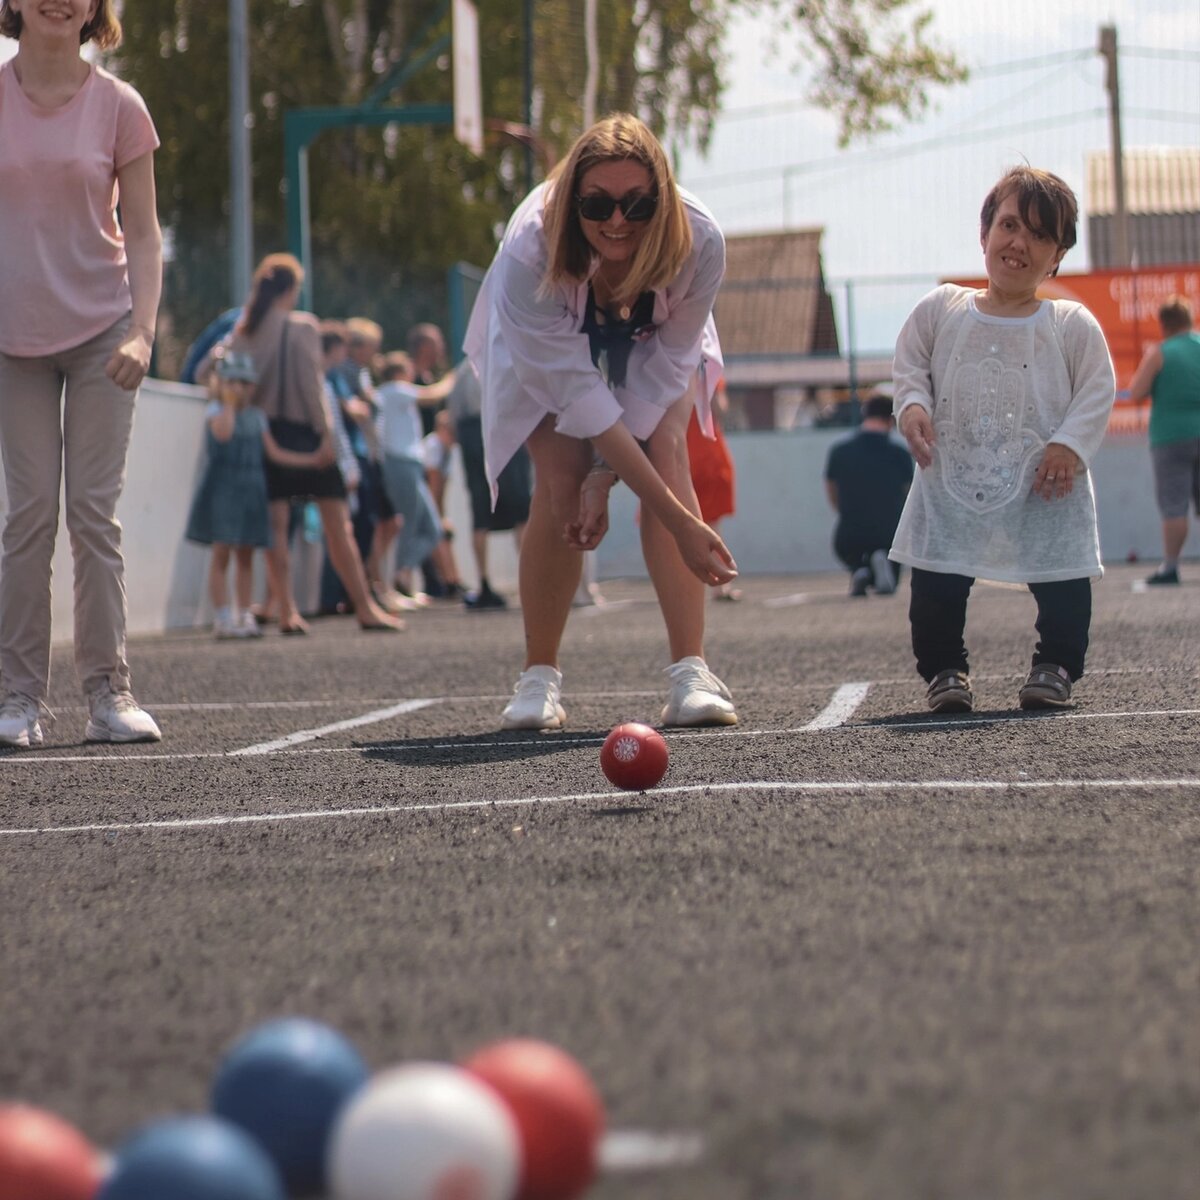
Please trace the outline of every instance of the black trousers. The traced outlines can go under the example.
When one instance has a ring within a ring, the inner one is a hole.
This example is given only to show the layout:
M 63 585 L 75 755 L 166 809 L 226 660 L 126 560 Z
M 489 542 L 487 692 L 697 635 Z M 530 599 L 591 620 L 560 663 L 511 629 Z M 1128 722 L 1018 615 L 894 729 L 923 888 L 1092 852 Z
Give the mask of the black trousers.
M 928 682 L 945 669 L 968 671 L 968 655 L 964 640 L 967 601 L 975 578 L 929 571 L 913 567 L 911 580 L 910 621 L 913 647 L 919 674 Z M 1036 630 L 1039 636 L 1030 665 L 1051 664 L 1065 668 L 1073 682 L 1082 676 L 1089 637 L 1092 603 L 1090 578 L 1028 584 L 1037 604 Z

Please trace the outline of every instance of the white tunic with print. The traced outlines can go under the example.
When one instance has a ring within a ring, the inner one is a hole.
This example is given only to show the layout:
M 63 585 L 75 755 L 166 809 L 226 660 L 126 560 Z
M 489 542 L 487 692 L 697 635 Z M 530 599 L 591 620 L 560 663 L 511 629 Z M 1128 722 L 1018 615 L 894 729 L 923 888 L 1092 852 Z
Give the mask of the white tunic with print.
M 1065 300 L 1043 301 L 1035 314 L 1022 318 L 993 317 L 977 310 L 974 290 L 944 284 L 919 301 L 898 337 L 894 366 L 896 416 L 913 403 L 931 412 L 937 440 L 931 466 L 917 472 L 895 536 L 891 559 L 930 571 L 1021 583 L 1054 581 L 1102 575 L 1093 487 L 1088 466 L 1103 439 L 1115 393 L 1113 368 L 1103 334 L 1094 317 L 1079 304 Z M 1068 446 L 1085 466 L 1067 497 L 1048 501 L 1030 492 L 1032 481 L 1049 442 Z
M 592 363 L 588 336 L 583 331 L 589 281 L 543 289 L 548 257 L 542 217 L 548 184 L 535 188 L 514 214 L 477 296 L 463 346 L 481 381 L 486 468 L 495 501 L 498 474 L 548 413 L 556 414 L 556 431 L 581 440 L 596 436 L 621 421 L 637 439 L 646 439 L 699 375 L 695 401 L 702 430 L 712 437 L 711 399 L 724 367 L 711 310 L 725 270 L 724 238 L 713 217 L 696 199 L 681 191 L 693 237 L 693 250 L 672 282 L 655 292 L 652 325 L 632 346 L 624 385 L 610 387 L 601 369 Z

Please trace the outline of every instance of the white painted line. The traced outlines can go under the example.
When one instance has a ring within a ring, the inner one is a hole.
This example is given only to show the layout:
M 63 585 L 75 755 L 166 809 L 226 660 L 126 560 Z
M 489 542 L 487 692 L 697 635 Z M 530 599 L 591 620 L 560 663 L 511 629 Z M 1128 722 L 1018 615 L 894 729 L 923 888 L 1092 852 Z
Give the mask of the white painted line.
M 1128 719 L 1148 717 L 1200 716 L 1200 709 L 1181 709 L 1177 710 L 1150 710 L 1103 712 L 1086 712 L 1053 710 L 995 715 L 977 714 L 961 714 L 955 719 L 929 719 L 899 722 L 893 721 L 880 722 L 870 725 L 855 725 L 855 730 L 879 730 L 960 726 L 965 729 L 977 726 L 1048 720 L 1057 721 L 1109 719 Z
M 572 610 L 574 615 L 585 618 L 596 618 L 638 607 L 646 607 L 650 602 L 631 599 L 622 599 L 611 601 L 607 600 L 600 604 L 596 604 L 581 606 Z
M 856 682 L 839 686 L 829 704 L 811 721 L 803 727 L 804 731 L 812 731 L 835 728 L 846 723 L 866 697 L 871 685 L 867 682 Z
M 762 601 L 763 607 L 772 609 L 789 607 L 802 605 L 809 602 L 812 596 L 808 593 L 796 593 L 788 595 L 767 598 Z
M 693 1165 L 704 1155 L 704 1141 L 701 1135 L 694 1133 L 658 1133 L 636 1130 L 614 1130 L 605 1135 L 600 1144 L 598 1159 L 601 1171 L 622 1172 L 656 1170 Z
M 69 826 L 0 828 L 0 836 L 132 832 L 242 826 L 308 820 L 322 820 L 386 816 L 408 813 L 452 812 L 485 809 L 501 809 L 597 801 L 608 802 L 702 793 L 777 791 L 820 794 L 891 791 L 961 791 L 1088 790 L 1200 788 L 1200 776 L 1183 778 L 1012 780 L 749 781 L 723 784 L 709 783 L 656 788 L 640 793 L 615 791 L 411 804 L 397 804 L 352 808 L 212 816 L 136 822 L 93 823 Z
M 228 752 L 230 757 L 264 755 L 330 734 L 380 722 L 428 707 L 439 702 L 435 699 L 428 698 L 405 701 L 387 708 L 376 710 L 351 718 L 313 729 L 297 731 L 282 738 Z

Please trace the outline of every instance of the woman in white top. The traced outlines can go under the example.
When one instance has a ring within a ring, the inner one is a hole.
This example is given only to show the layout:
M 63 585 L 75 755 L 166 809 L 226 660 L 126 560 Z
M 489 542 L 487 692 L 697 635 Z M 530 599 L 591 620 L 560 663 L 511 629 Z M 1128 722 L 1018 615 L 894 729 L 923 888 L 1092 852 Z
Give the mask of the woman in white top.
M 1054 274 L 1076 236 L 1077 204 L 1067 184 L 1048 172 L 1020 166 L 1007 172 L 986 197 L 980 218 L 988 286 L 980 291 L 944 284 L 920 301 L 899 334 L 894 367 L 896 416 L 920 469 L 907 499 L 890 557 L 913 567 L 910 618 L 918 671 L 928 683 L 927 701 L 933 711 L 971 711 L 973 699 L 963 635 L 968 594 L 976 577 L 1027 584 L 1037 601 L 1039 639 L 1019 701 L 1022 708 L 1060 707 L 1070 700 L 1072 683 L 1083 674 L 1091 614 L 1091 577 L 1102 575 L 1094 497 L 1088 464 L 1102 442 L 1114 396 L 1114 373 L 1103 334 L 1094 317 L 1077 302 L 1038 299 L 1038 286 Z
M 733 724 L 737 719 L 728 690 L 704 661 L 704 586 L 724 584 L 736 576 L 734 560 L 718 535 L 701 520 L 688 468 L 686 429 L 692 408 L 711 437 L 710 401 L 722 367 L 711 309 L 724 272 L 724 240 L 711 214 L 677 187 L 664 151 L 645 124 L 624 113 L 595 123 L 515 213 L 475 304 L 465 348 L 481 379 L 487 472 L 494 496 L 498 475 L 520 445 L 526 444 L 534 462 L 535 486 L 520 558 L 519 582 L 527 645 L 525 669 L 501 721 L 504 728 L 556 729 L 564 724 L 558 651 L 580 575 L 583 551 L 595 548 L 607 530 L 607 492 L 621 478 L 643 502 L 641 532 L 645 559 L 666 624 L 671 656 L 669 697 L 661 719 L 668 725 Z

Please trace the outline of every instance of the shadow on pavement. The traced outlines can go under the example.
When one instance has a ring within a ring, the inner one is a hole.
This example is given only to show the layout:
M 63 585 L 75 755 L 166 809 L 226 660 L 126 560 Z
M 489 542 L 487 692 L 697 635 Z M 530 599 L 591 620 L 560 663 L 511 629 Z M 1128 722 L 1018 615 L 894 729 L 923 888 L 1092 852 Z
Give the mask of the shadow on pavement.
M 457 765 L 518 761 L 574 751 L 598 749 L 603 743 L 608 731 L 575 730 L 570 733 L 542 733 L 534 731 L 500 731 L 488 734 L 470 734 L 396 740 L 392 742 L 371 742 L 360 747 L 364 757 L 381 761 L 411 763 L 415 760 Z

